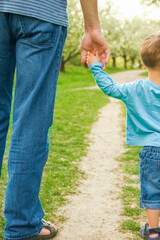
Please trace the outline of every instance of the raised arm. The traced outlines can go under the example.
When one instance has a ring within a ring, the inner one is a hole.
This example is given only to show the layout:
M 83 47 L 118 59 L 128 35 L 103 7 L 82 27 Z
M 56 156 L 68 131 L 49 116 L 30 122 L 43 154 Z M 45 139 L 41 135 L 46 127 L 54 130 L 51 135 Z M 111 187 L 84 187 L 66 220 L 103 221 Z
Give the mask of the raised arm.
M 124 101 L 125 102 L 129 94 L 128 89 L 133 87 L 132 83 L 130 86 L 127 84 L 119 84 L 115 83 L 112 79 L 107 73 L 102 70 L 103 63 L 100 62 L 100 58 L 98 53 L 97 51 L 95 56 L 91 53 L 88 54 L 87 59 L 87 63 L 89 68 L 93 74 L 94 78 L 95 78 L 97 83 L 99 87 L 105 94 L 113 97 Z
M 121 100 L 125 102 L 127 98 L 128 94 L 128 87 L 126 87 L 130 85 L 126 84 L 121 84 L 115 83 L 109 75 L 105 72 L 102 69 L 103 64 L 99 62 L 94 62 L 96 63 L 92 63 L 89 68 L 92 72 L 93 73 L 93 77 L 95 78 L 98 85 L 101 90 L 107 95 Z
M 81 4 L 84 17 L 85 32 L 88 31 L 93 30 L 97 29 L 95 30 L 100 30 L 100 24 L 98 14 L 97 0 L 90 0 L 88 1 L 84 0 L 80 0 Z
M 98 11 L 97 0 L 80 0 L 84 17 L 84 22 L 85 30 L 81 45 L 81 62 L 84 63 L 86 62 L 87 58 L 87 52 L 89 51 L 95 54 L 97 50 L 98 51 L 100 56 L 101 61 L 103 64 L 103 70 L 104 70 L 109 60 L 109 52 L 107 44 L 101 31 L 99 19 L 98 15 Z

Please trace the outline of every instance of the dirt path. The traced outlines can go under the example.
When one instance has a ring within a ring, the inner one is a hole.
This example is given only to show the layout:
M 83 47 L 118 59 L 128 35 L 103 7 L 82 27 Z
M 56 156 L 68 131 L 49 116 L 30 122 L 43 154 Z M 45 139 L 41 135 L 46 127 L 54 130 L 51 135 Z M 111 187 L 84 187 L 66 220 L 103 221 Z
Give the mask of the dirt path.
M 64 216 L 68 218 L 60 228 L 59 235 L 54 239 L 59 240 L 123 240 L 132 239 L 131 237 L 124 235 L 118 231 L 118 226 L 122 219 L 121 213 L 122 209 L 120 197 L 121 195 L 121 186 L 123 183 L 123 174 L 119 167 L 119 162 L 114 159 L 119 156 L 125 151 L 124 146 L 124 139 L 121 133 L 121 125 L 122 121 L 121 114 L 121 108 L 117 100 L 110 98 L 111 102 L 100 110 L 99 120 L 94 124 L 90 135 L 89 134 L 90 145 L 87 156 L 82 161 L 80 164 L 80 168 L 85 171 L 85 178 L 79 188 L 79 192 L 77 195 L 69 196 L 70 203 L 62 209 Z M 133 81 L 139 77 L 139 71 L 129 71 L 127 72 L 123 72 L 112 75 L 114 81 L 121 82 L 119 83 Z

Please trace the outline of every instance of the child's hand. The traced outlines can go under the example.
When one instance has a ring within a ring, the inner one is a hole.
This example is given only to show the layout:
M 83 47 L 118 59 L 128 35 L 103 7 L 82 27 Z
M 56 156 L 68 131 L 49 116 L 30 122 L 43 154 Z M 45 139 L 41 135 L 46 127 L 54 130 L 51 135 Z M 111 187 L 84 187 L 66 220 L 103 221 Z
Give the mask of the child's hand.
M 87 55 L 87 62 L 86 62 L 89 68 L 91 64 L 95 62 L 100 62 L 100 58 L 98 52 L 96 52 L 96 55 L 94 55 L 90 52 L 88 52 Z

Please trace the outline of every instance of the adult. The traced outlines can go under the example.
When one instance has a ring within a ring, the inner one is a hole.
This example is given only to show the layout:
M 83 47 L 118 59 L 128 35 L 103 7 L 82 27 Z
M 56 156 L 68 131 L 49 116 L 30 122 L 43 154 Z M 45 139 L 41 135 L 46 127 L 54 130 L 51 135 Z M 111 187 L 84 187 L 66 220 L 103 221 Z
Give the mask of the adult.
M 6 193 L 5 206 L 5 212 L 6 224 L 4 232 L 4 240 L 42 239 L 47 239 L 51 238 L 57 234 L 57 229 L 55 225 L 43 220 L 44 214 L 39 198 L 39 191 L 43 169 L 47 160 L 49 147 L 48 130 L 52 123 L 57 81 L 59 72 L 63 48 L 67 34 L 67 28 L 68 24 L 66 8 L 67 4 L 66 0 L 43 0 L 39 1 L 35 0 L 1 0 L 0 3 L 0 105 L 0 170 L 1 168 L 9 122 L 12 98 L 12 91 L 15 68 L 16 66 L 16 82 L 13 111 L 13 131 L 10 146 L 8 165 L 9 179 Z M 83 37 L 81 46 L 82 58 L 82 64 L 86 61 L 88 51 L 96 52 L 98 50 L 105 68 L 108 59 L 107 44 L 101 32 L 98 16 L 97 4 L 97 0 L 81 0 L 81 4 L 84 16 L 85 33 Z

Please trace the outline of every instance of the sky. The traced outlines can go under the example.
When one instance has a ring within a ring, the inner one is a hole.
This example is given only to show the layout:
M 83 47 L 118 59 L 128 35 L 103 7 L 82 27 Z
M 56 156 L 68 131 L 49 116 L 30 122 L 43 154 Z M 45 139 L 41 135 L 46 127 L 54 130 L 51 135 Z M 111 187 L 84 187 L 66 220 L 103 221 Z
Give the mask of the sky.
M 121 18 L 125 18 L 129 19 L 132 18 L 137 15 L 142 17 L 147 16 L 147 18 L 155 19 L 156 20 L 160 20 L 160 8 L 152 6 L 148 6 L 146 7 L 140 3 L 142 1 L 140 0 L 111 0 L 109 1 L 113 3 L 113 9 L 118 9 L 119 14 L 117 15 Z M 98 0 L 99 7 L 101 7 L 105 6 L 107 0 Z

